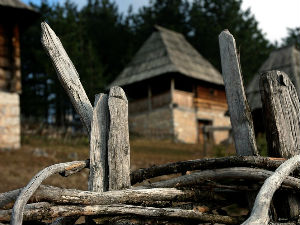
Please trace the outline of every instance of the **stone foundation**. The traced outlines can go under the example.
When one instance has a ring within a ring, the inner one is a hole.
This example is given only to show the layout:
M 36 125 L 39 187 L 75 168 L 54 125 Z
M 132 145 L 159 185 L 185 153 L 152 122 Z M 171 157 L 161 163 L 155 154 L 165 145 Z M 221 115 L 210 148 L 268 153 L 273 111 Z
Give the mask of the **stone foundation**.
M 9 93 L 0 91 L 0 149 L 15 149 L 20 148 L 20 111 L 19 94 L 15 93 Z

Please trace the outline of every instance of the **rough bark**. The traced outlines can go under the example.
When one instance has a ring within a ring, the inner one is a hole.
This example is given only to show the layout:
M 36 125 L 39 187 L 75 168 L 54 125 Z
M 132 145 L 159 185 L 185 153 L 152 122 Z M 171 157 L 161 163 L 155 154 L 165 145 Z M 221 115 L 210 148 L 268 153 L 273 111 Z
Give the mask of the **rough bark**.
M 235 40 L 228 30 L 224 30 L 219 36 L 220 56 L 221 56 L 222 72 L 225 87 L 226 95 L 230 117 L 233 133 L 236 150 L 238 155 L 245 156 L 254 155 L 258 155 L 256 144 L 254 131 L 252 118 L 244 90 L 242 77 L 241 72 L 240 64 L 238 60 L 236 48 Z
M 58 204 L 80 204 L 84 205 L 103 204 L 133 204 L 142 203 L 147 206 L 162 205 L 169 204 L 170 201 L 175 202 L 187 201 L 192 198 L 197 199 L 211 200 L 220 202 L 220 198 L 213 198 L 215 196 L 207 193 L 215 189 L 219 193 L 228 190 L 239 192 L 243 192 L 251 190 L 253 189 L 250 187 L 231 185 L 222 185 L 213 183 L 209 183 L 209 185 L 203 185 L 196 187 L 191 190 L 179 190 L 171 188 L 155 189 L 156 188 L 140 190 L 138 186 L 136 189 L 128 189 L 120 191 L 112 191 L 105 193 L 98 193 L 87 191 L 83 191 L 71 189 L 66 189 L 50 186 L 41 185 L 30 199 L 28 202 L 41 202 L 45 201 Z M 160 202 L 164 204 L 159 204 Z
M 59 39 L 54 32 L 47 23 L 43 22 L 41 25 L 42 31 L 42 36 L 41 41 L 46 51 L 50 57 L 59 79 L 62 85 L 69 96 L 73 105 L 75 109 L 79 115 L 84 126 L 90 135 L 90 129 L 93 112 L 92 106 L 90 102 L 80 81 L 78 73 L 72 62 L 69 58 Z
M 264 225 L 268 224 L 270 219 L 268 214 L 271 201 L 275 191 L 276 191 L 288 176 L 295 168 L 299 166 L 300 162 L 300 154 L 291 158 L 284 163 L 275 171 L 273 175 L 268 178 L 264 183 L 256 198 L 253 209 L 250 217 L 241 225 Z
M 96 95 L 94 108 L 93 113 L 93 119 L 91 125 L 90 151 L 90 172 L 88 184 L 88 188 L 90 191 L 103 192 L 108 190 L 108 179 L 107 144 L 109 129 L 109 121 L 108 100 L 108 96 L 105 94 Z
M 178 190 L 174 188 L 163 188 L 141 189 L 143 190 L 135 189 L 130 189 L 113 191 L 103 192 L 103 193 L 87 191 L 83 191 L 72 189 L 64 189 L 55 187 L 47 186 L 41 186 L 36 192 L 33 196 L 34 201 L 45 201 L 54 203 L 59 204 L 70 204 L 93 205 L 116 204 L 134 204 L 146 202 L 157 201 L 180 201 L 191 200 L 198 195 L 198 191 L 190 190 Z
M 199 170 L 205 170 L 222 168 L 235 167 L 255 167 L 270 170 L 275 170 L 283 163 L 285 159 L 281 158 L 277 158 L 248 156 L 229 156 L 231 157 L 226 157 L 206 159 L 200 159 L 184 161 L 155 166 L 149 168 L 143 169 L 139 169 L 131 173 L 131 184 L 133 185 L 139 182 L 141 182 L 147 179 L 159 176 L 172 174 L 176 173 L 180 173 L 184 174 L 188 171 Z M 299 173 L 299 169 L 297 172 Z
M 84 161 L 75 161 L 73 162 L 55 164 L 51 166 L 44 169 L 34 176 L 32 179 L 25 188 L 23 188 L 16 201 L 13 208 L 12 215 L 11 225 L 20 225 L 22 224 L 23 214 L 24 208 L 27 202 L 40 185 L 42 182 L 44 180 L 50 176 L 56 173 L 60 173 L 64 171 L 72 170 L 79 171 L 79 168 L 82 169 L 86 167 L 88 162 Z
M 217 181 L 215 180 L 237 179 L 241 179 L 257 181 L 263 181 L 275 173 L 270 171 L 265 170 L 245 167 L 236 167 L 234 168 L 228 168 L 212 170 L 201 171 L 171 179 L 154 183 L 148 185 L 143 187 L 138 187 L 141 188 L 151 187 L 154 188 L 166 188 L 177 187 L 175 188 L 183 187 L 187 187 L 202 184 L 208 180 L 212 180 Z M 297 190 L 300 190 L 300 179 L 295 178 L 290 176 L 288 176 L 283 182 L 284 185 L 291 187 Z
M 110 115 L 110 127 L 108 143 L 108 157 L 109 179 L 109 190 L 118 190 L 128 188 L 130 187 L 130 147 L 129 140 L 128 117 L 128 102 L 125 94 L 123 90 L 119 87 L 112 87 L 110 90 L 108 102 L 109 109 Z
M 186 210 L 171 208 L 161 208 L 147 207 L 128 205 L 103 205 L 83 206 L 79 205 L 69 206 L 61 205 L 59 206 L 52 206 L 40 208 L 36 208 L 26 209 L 24 213 L 24 220 L 40 220 L 59 217 L 80 216 L 91 216 L 95 215 L 100 216 L 108 215 L 106 216 L 115 215 L 119 216 L 124 215 L 134 218 L 134 217 L 138 217 L 177 220 L 185 220 L 186 222 L 193 221 L 216 223 L 229 224 L 239 224 L 239 219 L 234 217 L 217 215 L 203 213 L 192 210 Z M 10 220 L 11 210 L 0 210 L 0 222 L 5 222 Z

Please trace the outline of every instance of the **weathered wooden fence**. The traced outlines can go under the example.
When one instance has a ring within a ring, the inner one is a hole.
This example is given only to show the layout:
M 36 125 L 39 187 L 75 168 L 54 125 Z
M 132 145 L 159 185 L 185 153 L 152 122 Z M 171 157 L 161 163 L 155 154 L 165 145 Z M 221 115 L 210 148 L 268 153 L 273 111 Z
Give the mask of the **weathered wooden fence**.
M 96 94 L 94 108 L 90 103 L 80 82 L 78 74 L 57 36 L 46 23 L 42 23 L 42 42 L 51 59 L 60 80 L 80 117 L 90 139 L 90 160 L 55 164 L 39 172 L 24 188 L 0 194 L 0 224 L 9 223 L 15 225 L 28 224 L 74 224 L 80 216 L 85 216 L 85 224 L 158 224 L 271 224 L 298 224 L 300 209 L 299 199 L 300 183 L 298 166 L 300 161 L 299 149 L 300 139 L 300 112 L 299 101 L 294 87 L 287 75 L 279 71 L 271 71 L 263 74 L 261 78 L 261 92 L 264 109 L 269 156 L 281 158 L 260 157 L 257 150 L 252 120 L 243 85 L 240 64 L 238 60 L 234 38 L 227 30 L 223 31 L 219 37 L 222 69 L 237 156 L 229 157 L 185 161 L 141 169 L 130 173 L 130 151 L 128 127 L 128 103 L 124 91 L 119 87 L 110 88 L 109 94 Z M 78 172 L 84 168 L 89 168 L 88 191 L 61 188 L 41 185 L 46 178 L 56 173 L 66 177 Z M 223 208 L 234 203 L 240 204 L 249 209 L 249 215 L 225 215 Z M 150 178 L 177 173 L 181 173 L 181 176 L 141 186 L 131 186 Z M 280 188 L 280 193 L 273 199 L 274 192 Z M 293 176 L 288 175 L 294 170 Z M 286 160 L 280 157 L 291 158 Z

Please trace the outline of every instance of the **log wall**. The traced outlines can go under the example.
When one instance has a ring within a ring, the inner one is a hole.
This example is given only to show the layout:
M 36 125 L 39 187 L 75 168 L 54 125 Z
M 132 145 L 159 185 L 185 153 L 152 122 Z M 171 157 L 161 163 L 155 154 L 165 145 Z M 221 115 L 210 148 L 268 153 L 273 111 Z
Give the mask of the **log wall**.
M 20 51 L 19 28 L 18 24 L 0 24 L 0 90 L 10 92 L 14 92 L 21 93 L 21 68 Z

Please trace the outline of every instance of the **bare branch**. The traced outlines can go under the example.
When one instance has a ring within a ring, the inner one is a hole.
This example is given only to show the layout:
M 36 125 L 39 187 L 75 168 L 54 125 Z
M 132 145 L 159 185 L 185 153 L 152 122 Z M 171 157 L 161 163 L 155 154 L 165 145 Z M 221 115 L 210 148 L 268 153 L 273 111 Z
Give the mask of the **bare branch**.
M 299 166 L 300 160 L 300 154 L 289 159 L 279 167 L 276 170 L 273 175 L 268 178 L 264 183 L 256 198 L 253 209 L 251 215 L 242 225 L 267 225 L 270 219 L 269 218 L 268 213 L 271 201 L 275 191 L 276 191 L 294 169 Z
M 172 174 L 177 173 L 184 173 L 188 171 L 199 170 L 205 170 L 222 168 L 235 167 L 254 167 L 261 168 L 269 170 L 274 170 L 280 166 L 286 159 L 281 158 L 277 158 L 248 156 L 229 156 L 231 157 L 212 158 L 183 161 L 161 165 L 153 166 L 149 168 L 143 169 L 139 169 L 131 173 L 131 184 L 133 185 L 139 182 L 141 182 L 147 179 L 159 176 Z
M 21 192 L 16 201 L 13 208 L 12 216 L 11 225 L 20 225 L 22 224 L 22 220 L 24 208 L 27 202 L 42 182 L 44 180 L 50 176 L 56 173 L 60 173 L 66 171 L 79 171 L 79 169 L 83 169 L 87 166 L 87 162 L 85 161 L 76 161 L 72 162 L 56 164 L 55 164 L 44 169 L 34 176 L 30 182 L 28 184 Z
M 161 208 L 147 207 L 128 205 L 97 205 L 87 206 L 75 205 L 71 206 L 62 205 L 58 206 L 52 206 L 34 209 L 26 209 L 24 213 L 24 220 L 38 220 L 54 218 L 58 217 L 81 216 L 91 216 L 96 215 L 98 216 L 123 215 L 135 217 L 154 218 L 162 220 L 163 219 L 172 219 L 190 221 L 194 221 L 209 222 L 227 224 L 239 224 L 240 221 L 235 217 L 216 215 L 203 213 L 192 210 L 186 210 L 171 208 Z M 10 220 L 11 210 L 0 210 L 0 222 L 5 222 Z
M 275 173 L 270 171 L 265 170 L 245 167 L 236 167 L 234 168 L 228 168 L 212 170 L 201 171 L 171 179 L 150 184 L 146 186 L 137 188 L 141 188 L 151 187 L 156 188 L 187 187 L 189 186 L 202 184 L 208 180 L 215 180 L 238 179 L 243 179 L 248 180 L 263 181 Z M 284 185 L 300 190 L 300 179 L 294 178 L 295 177 L 286 176 L 283 182 Z

